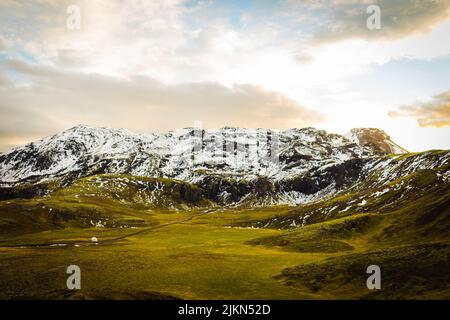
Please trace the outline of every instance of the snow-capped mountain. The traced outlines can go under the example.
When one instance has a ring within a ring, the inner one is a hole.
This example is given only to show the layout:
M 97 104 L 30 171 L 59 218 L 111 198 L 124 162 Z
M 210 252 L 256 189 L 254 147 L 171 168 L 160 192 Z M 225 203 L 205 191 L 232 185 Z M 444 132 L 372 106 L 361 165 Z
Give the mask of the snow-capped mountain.
M 80 178 L 101 174 L 124 174 L 137 177 L 164 178 L 183 181 L 201 188 L 209 200 L 220 203 L 267 205 L 278 204 L 295 204 L 315 201 L 350 188 L 381 167 L 386 172 L 395 167 L 393 175 L 404 169 L 391 153 L 404 154 L 405 150 L 394 143 L 386 133 L 377 129 L 355 129 L 345 136 L 329 133 L 311 128 L 293 129 L 282 131 L 259 129 L 248 129 L 227 127 L 216 130 L 205 130 L 197 128 L 187 128 L 160 134 L 138 134 L 122 129 L 97 128 L 79 126 L 10 151 L 0 155 L 0 191 L 39 185 L 47 185 L 56 181 L 64 187 Z M 438 165 L 439 161 L 448 161 L 448 152 L 445 157 L 432 160 L 427 156 L 425 160 L 417 159 L 405 171 L 410 172 L 420 168 L 420 163 L 426 160 L 429 166 Z
M 371 157 L 381 154 L 385 151 L 363 141 L 321 131 L 311 128 L 278 131 L 258 129 L 256 130 L 226 127 L 218 130 L 206 130 L 187 128 L 162 134 L 138 134 L 122 129 L 96 128 L 85 126 L 79 126 L 0 155 L 0 180 L 2 184 L 15 184 L 59 177 L 72 173 L 83 174 L 88 171 L 115 173 L 128 173 L 133 175 L 172 178 L 187 181 L 195 180 L 195 171 L 205 170 L 215 174 L 224 174 L 247 178 L 263 175 L 278 178 L 299 173 L 322 164 L 354 159 Z M 385 133 L 378 131 L 382 139 L 379 144 L 395 145 Z M 400 147 L 392 151 L 405 152 Z

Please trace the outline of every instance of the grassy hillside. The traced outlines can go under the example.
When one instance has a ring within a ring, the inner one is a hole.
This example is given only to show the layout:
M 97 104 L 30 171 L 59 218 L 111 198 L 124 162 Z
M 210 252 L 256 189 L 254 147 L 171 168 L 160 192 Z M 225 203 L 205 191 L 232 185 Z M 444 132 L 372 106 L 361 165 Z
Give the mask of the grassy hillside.
M 392 181 L 378 191 L 369 188 L 354 194 L 349 194 L 298 209 L 259 221 L 250 221 L 243 224 L 286 229 L 283 233 L 267 237 L 253 239 L 247 243 L 254 246 L 278 248 L 284 251 L 311 253 L 338 253 L 338 257 L 331 257 L 320 263 L 307 264 L 285 269 L 277 278 L 287 285 L 303 290 L 309 290 L 325 297 L 352 298 L 450 298 L 450 276 L 446 270 L 450 270 L 450 185 L 442 180 L 439 172 L 431 170 L 422 170 Z M 379 265 L 385 275 L 383 290 L 369 293 L 363 280 L 367 276 L 361 271 L 371 264 Z M 305 222 L 312 224 L 306 224 L 301 228 L 295 228 L 296 221 Z M 313 220 L 304 219 L 311 216 Z M 402 192 L 406 188 L 408 192 Z
M 33 232 L 70 227 L 85 228 L 92 227 L 123 228 L 142 227 L 157 224 L 156 220 L 151 217 L 153 210 L 163 211 L 190 210 L 199 207 L 211 207 L 211 202 L 204 199 L 202 194 L 203 190 L 195 186 L 182 182 L 165 179 L 134 177 L 126 175 L 97 175 L 81 179 L 66 188 L 59 188 L 50 194 L 29 199 L 23 198 L 5 200 L 0 202 L 0 227 L 2 231 L 1 238 Z

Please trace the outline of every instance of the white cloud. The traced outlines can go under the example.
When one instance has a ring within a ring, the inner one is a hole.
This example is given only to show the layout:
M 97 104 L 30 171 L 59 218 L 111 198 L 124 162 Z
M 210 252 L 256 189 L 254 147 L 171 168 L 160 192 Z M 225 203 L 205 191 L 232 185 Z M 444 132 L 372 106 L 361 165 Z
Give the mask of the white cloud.
M 333 0 L 289 0 L 283 11 L 284 15 L 291 20 L 294 25 L 304 26 L 305 22 L 314 26 L 308 35 L 313 41 L 324 42 L 332 42 L 346 40 L 353 38 L 376 40 L 395 40 L 419 33 L 428 33 L 437 25 L 448 19 L 450 14 L 450 2 L 446 0 Z M 380 7 L 381 17 L 381 28 L 377 30 L 368 30 L 367 25 L 368 16 L 367 9 L 371 4 Z

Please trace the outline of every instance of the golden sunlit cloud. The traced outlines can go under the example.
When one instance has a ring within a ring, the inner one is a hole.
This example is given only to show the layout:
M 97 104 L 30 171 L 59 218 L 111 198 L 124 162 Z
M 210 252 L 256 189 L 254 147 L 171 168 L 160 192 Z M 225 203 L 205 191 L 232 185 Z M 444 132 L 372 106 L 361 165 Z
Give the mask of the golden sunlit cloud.
M 450 126 L 450 90 L 433 97 L 431 101 L 423 103 L 419 103 L 415 105 L 404 106 L 399 108 L 399 110 L 389 112 L 389 115 L 393 117 L 415 117 L 421 127 L 446 127 Z

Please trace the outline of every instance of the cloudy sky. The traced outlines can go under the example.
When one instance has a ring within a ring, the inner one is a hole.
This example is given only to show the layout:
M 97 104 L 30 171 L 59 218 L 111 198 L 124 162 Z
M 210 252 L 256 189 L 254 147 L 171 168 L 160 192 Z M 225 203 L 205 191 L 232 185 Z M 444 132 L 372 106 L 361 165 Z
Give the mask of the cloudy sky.
M 139 132 L 159 132 L 194 125 L 194 121 L 202 121 L 204 127 L 240 126 L 284 129 L 311 126 L 336 133 L 345 133 L 354 127 L 377 127 L 385 130 L 396 142 L 411 151 L 450 147 L 450 1 L 446 0 L 239 0 L 88 0 L 84 1 L 68 0 L 0 0 L 0 152 L 79 124 L 125 128 Z M 369 29 L 367 7 L 377 4 L 381 13 L 381 29 Z M 80 9 L 80 28 L 76 28 L 77 10 L 73 11 L 74 5 Z

